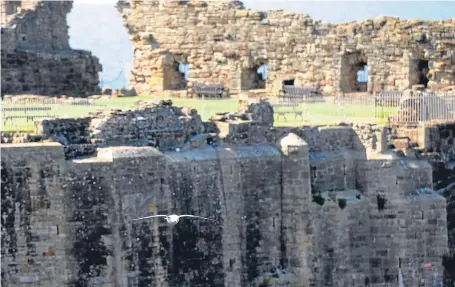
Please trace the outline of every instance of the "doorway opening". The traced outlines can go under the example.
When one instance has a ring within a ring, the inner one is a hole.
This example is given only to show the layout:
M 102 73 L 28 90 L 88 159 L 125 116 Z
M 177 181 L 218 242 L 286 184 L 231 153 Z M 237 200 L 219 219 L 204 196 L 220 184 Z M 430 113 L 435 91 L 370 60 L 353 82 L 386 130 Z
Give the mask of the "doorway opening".
M 419 60 L 418 63 L 417 67 L 419 75 L 419 85 L 423 85 L 426 89 L 428 86 L 428 84 L 429 80 L 427 75 L 429 70 L 429 61 L 425 60 Z

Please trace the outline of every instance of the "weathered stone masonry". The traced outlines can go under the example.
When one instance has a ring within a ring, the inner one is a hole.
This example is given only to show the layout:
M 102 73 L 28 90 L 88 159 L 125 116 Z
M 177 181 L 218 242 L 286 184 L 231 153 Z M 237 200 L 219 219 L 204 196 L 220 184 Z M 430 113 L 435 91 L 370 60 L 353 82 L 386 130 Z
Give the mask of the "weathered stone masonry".
M 426 286 L 438 286 L 443 279 L 442 255 L 448 252 L 446 210 L 446 199 L 432 191 L 432 167 L 426 162 L 388 152 L 384 140 L 383 129 L 340 127 L 272 128 L 253 113 L 259 110 L 251 107 L 253 122 L 244 116 L 212 122 L 215 126 L 206 124 L 184 141 L 169 140 L 173 132 L 178 140 L 181 136 L 174 128 L 176 124 L 170 116 L 169 133 L 155 135 L 153 139 L 167 138 L 172 150 L 162 145 L 133 147 L 130 140 L 140 135 L 147 137 L 151 135 L 146 128 L 138 129 L 141 121 L 153 121 L 166 110 L 179 114 L 178 110 L 168 104 L 130 113 L 119 112 L 111 114 L 112 120 L 125 123 L 122 117 L 134 117 L 128 121 L 132 135 L 123 134 L 117 138 L 117 146 L 100 147 L 94 156 L 65 159 L 65 149 L 57 143 L 3 144 L 2 152 L 2 286 L 18 286 L 25 280 L 45 286 L 179 286 L 258 286 L 272 278 L 271 269 L 279 267 L 289 273 L 286 279 L 294 286 L 366 286 L 382 286 L 386 281 L 396 286 L 399 270 L 403 275 L 405 286 L 416 286 L 421 278 L 426 280 Z M 214 218 L 215 222 L 184 220 L 172 229 L 162 219 L 131 223 L 130 219 L 151 213 L 190 213 Z M 57 121 L 48 124 L 58 135 L 67 137 L 73 144 L 101 126 L 73 129 L 79 125 L 63 122 L 59 130 Z M 220 138 L 209 146 L 207 132 L 213 132 L 218 125 Z M 183 123 L 199 126 L 196 113 L 192 111 Z M 111 133 L 96 133 L 97 141 L 104 136 L 113 140 Z M 71 137 L 65 130 L 78 132 L 79 136 Z M 83 119 L 81 126 L 87 125 L 87 119 Z
M 434 184 L 433 188 L 446 197 L 447 201 L 447 218 L 449 245 L 450 255 L 444 258 L 445 273 L 446 277 L 445 286 L 449 286 L 455 282 L 455 269 L 451 266 L 455 266 L 455 218 L 454 214 L 455 194 L 455 147 L 454 143 L 455 131 L 455 123 L 429 123 L 423 126 L 417 127 L 400 128 L 396 133 L 403 138 L 407 138 L 409 141 L 417 143 L 424 151 L 419 157 L 427 160 L 433 165 L 433 180 Z
M 303 14 L 289 13 L 282 11 L 253 11 L 244 9 L 240 1 L 164 1 L 151 0 L 141 1 L 118 1 L 117 6 L 130 36 L 134 49 L 134 62 L 130 83 L 140 95 L 175 89 L 177 81 L 186 84 L 177 67 L 179 62 L 189 64 L 188 85 L 193 82 L 224 83 L 233 94 L 245 89 L 262 89 L 263 85 L 256 74 L 257 67 L 266 63 L 268 72 L 265 88 L 269 95 L 277 93 L 284 81 L 293 81 L 295 86 L 310 85 L 320 85 L 325 93 L 353 92 L 357 70 L 367 63 L 369 71 L 367 90 L 371 92 L 381 90 L 405 89 L 426 80 L 420 78 L 421 70 L 428 68 L 428 86 L 436 90 L 455 84 L 455 19 L 440 21 L 402 20 L 391 17 L 385 17 L 337 25 L 320 23 Z
M 36 1 L 32 0 L 16 1 L 1 0 L 1 60 L 2 83 L 1 94 L 27 94 L 84 96 L 100 93 L 98 74 L 101 70 L 101 66 L 97 58 L 92 56 L 90 52 L 78 50 L 72 50 L 69 45 L 68 27 L 66 17 L 72 7 L 72 1 Z

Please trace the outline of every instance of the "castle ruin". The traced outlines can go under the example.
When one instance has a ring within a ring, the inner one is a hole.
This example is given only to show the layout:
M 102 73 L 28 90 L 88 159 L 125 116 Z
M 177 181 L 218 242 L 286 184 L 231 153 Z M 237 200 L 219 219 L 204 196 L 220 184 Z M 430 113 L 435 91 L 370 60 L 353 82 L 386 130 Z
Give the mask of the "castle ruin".
M 121 0 L 116 5 L 130 36 L 134 51 L 133 67 L 129 82 L 140 96 L 166 91 L 175 96 L 186 92 L 194 82 L 224 84 L 232 94 L 256 92 L 271 96 L 278 93 L 283 84 L 320 87 L 325 94 L 403 90 L 418 84 L 434 90 L 440 90 L 455 85 L 454 51 L 455 19 L 441 21 L 401 20 L 391 17 L 385 17 L 337 25 L 320 23 L 307 15 L 280 11 L 253 11 L 245 9 L 240 1 L 195 1 Z M 97 59 L 88 52 L 72 50 L 69 46 L 66 16 L 72 6 L 72 1 L 3 1 L 1 2 L 2 46 L 2 94 L 30 94 L 83 96 L 100 93 L 98 73 L 102 69 Z M 368 67 L 368 78 L 366 83 L 357 83 L 357 72 Z M 266 69 L 265 77 L 258 74 L 258 68 Z M 182 72 L 180 65 L 185 65 L 187 72 Z
M 1 91 L 2 95 L 8 94 L 12 95 L 19 94 L 34 94 L 56 96 L 64 95 L 82 97 L 100 93 L 98 72 L 102 71 L 101 66 L 97 58 L 92 56 L 90 52 L 70 49 L 69 43 L 68 28 L 66 18 L 72 7 L 73 1 L 38 1 L 34 0 L 14 1 L 1 0 L 1 14 Z
M 391 131 L 384 127 L 369 125 L 291 128 L 272 128 L 273 111 L 268 103 L 250 104 L 246 114 L 221 114 L 204 123 L 195 110 L 174 107 L 170 101 L 159 104 L 140 106 L 135 110 L 102 112 L 83 119 L 42 120 L 37 129 L 40 143 L 2 144 L 2 286 L 22 286 L 25 281 L 33 285 L 54 286 L 277 286 L 286 282 L 293 286 L 397 286 L 402 277 L 405 286 L 417 286 L 423 279 L 427 286 L 439 286 L 454 276 L 450 268 L 449 242 L 453 242 L 445 197 L 432 189 L 441 183 L 423 152 L 417 158 L 406 143 L 398 152 L 400 138 L 393 139 Z M 453 138 L 455 126 L 441 124 L 414 130 L 414 136 L 424 150 L 434 150 L 449 155 L 454 153 Z M 172 214 L 194 214 L 212 218 L 216 222 L 183 220 L 171 229 L 164 220 L 130 222 L 134 218 L 151 214 Z
M 194 109 L 175 107 L 169 100 L 156 104 L 139 105 L 135 110 L 97 112 L 86 118 L 44 120 L 38 123 L 35 134 L 26 136 L 23 143 L 6 143 L 2 134 L 1 169 L 1 286 L 279 286 L 285 284 L 292 286 L 396 286 L 402 281 L 405 286 L 450 286 L 455 280 L 453 196 L 455 141 L 455 124 L 433 123 L 417 127 L 400 127 L 396 130 L 369 124 L 290 128 L 273 127 L 273 109 L 268 102 L 250 103 L 238 114 L 218 114 L 205 123 Z M 271 94 L 284 82 L 297 85 L 319 85 L 327 92 L 351 92 L 352 71 L 366 63 L 370 68 L 367 90 L 405 88 L 420 81 L 416 67 L 429 70 L 428 86 L 437 90 L 453 84 L 453 20 L 432 22 L 404 21 L 388 18 L 338 25 L 319 24 L 306 16 L 279 11 L 266 13 L 245 10 L 240 2 L 152 1 L 121 1 L 117 5 L 133 38 L 135 53 L 131 84 L 141 94 L 184 88 L 193 82 L 222 82 L 234 92 L 259 88 Z M 71 7 L 71 2 L 2 1 L 2 93 L 46 93 L 83 95 L 97 92 L 99 63 L 87 52 L 69 50 L 64 17 Z M 203 221 L 182 221 L 172 228 L 160 220 L 132 223 L 131 219 L 150 214 L 196 214 L 214 219 L 214 223 Z M 255 68 L 267 64 L 268 78 L 259 84 Z M 177 64 L 190 64 L 188 83 L 182 80 Z M 36 21 L 47 21 L 43 26 L 33 25 Z
M 254 11 L 245 9 L 240 1 L 195 1 L 121 0 L 116 4 L 131 38 L 134 50 L 134 62 L 129 84 L 140 94 L 155 92 L 185 90 L 195 82 L 224 84 L 233 94 L 255 90 L 259 90 L 270 96 L 278 93 L 284 83 L 299 86 L 319 86 L 325 94 L 398 90 L 403 90 L 419 84 L 435 90 L 443 89 L 455 84 L 455 19 L 441 21 L 401 20 L 391 17 L 385 17 L 336 25 L 320 23 L 307 15 L 280 11 Z M 367 84 L 357 85 L 357 72 L 368 66 Z M 180 63 L 189 65 L 188 80 L 177 70 Z M 268 68 L 266 80 L 256 73 L 263 64 Z

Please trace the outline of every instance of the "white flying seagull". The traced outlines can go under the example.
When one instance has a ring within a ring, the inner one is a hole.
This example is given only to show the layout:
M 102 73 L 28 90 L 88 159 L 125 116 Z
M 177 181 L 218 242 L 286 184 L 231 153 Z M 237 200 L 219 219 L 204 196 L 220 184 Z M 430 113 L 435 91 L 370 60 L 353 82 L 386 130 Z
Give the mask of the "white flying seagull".
M 178 223 L 180 218 L 185 217 L 193 218 L 197 218 L 202 219 L 214 221 L 211 219 L 207 218 L 198 216 L 190 215 L 177 215 L 173 214 L 171 215 L 157 215 L 149 216 L 135 219 L 131 220 L 134 221 L 141 220 L 151 218 L 156 218 L 163 217 L 170 225 L 174 225 Z

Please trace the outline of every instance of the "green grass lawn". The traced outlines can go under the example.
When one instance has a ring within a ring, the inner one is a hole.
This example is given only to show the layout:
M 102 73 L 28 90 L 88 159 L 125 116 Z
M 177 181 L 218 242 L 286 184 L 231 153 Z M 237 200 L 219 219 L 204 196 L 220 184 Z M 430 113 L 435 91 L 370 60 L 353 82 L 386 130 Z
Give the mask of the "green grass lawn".
M 286 120 L 282 117 L 275 117 L 275 126 L 298 126 L 311 124 L 312 125 L 327 125 L 336 123 L 342 121 L 351 121 L 373 122 L 376 114 L 383 120 L 376 120 L 376 123 L 384 123 L 388 115 L 393 112 L 393 108 L 379 108 L 375 111 L 374 107 L 370 105 L 346 104 L 341 107 L 337 104 L 333 103 L 314 103 L 310 104 L 303 104 L 296 108 L 296 110 L 304 111 L 303 120 L 299 115 L 296 119 L 293 113 L 286 114 Z M 95 100 L 96 105 L 63 105 L 65 104 L 39 105 L 11 104 L 3 105 L 4 108 L 19 107 L 52 107 L 52 111 L 4 111 L 3 120 L 2 122 L 4 131 L 34 131 L 34 124 L 32 120 L 25 118 L 4 119 L 8 116 L 38 116 L 59 117 L 74 118 L 88 116 L 90 112 L 100 109 L 113 108 L 124 109 L 134 107 L 134 103 L 140 100 L 153 102 L 158 99 L 147 97 L 122 97 L 109 100 L 105 99 Z M 196 109 L 205 122 L 213 115 L 220 112 L 236 112 L 238 107 L 237 99 L 217 100 L 210 100 L 188 99 L 176 98 L 172 99 L 175 106 L 186 106 Z M 286 111 L 292 111 L 292 108 L 279 108 L 279 110 Z

